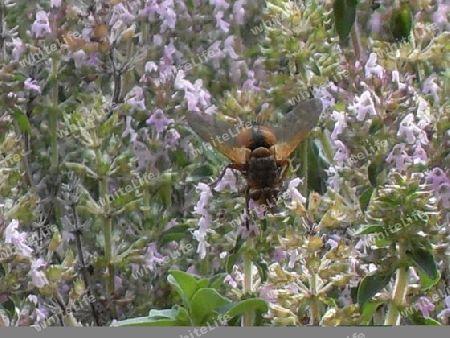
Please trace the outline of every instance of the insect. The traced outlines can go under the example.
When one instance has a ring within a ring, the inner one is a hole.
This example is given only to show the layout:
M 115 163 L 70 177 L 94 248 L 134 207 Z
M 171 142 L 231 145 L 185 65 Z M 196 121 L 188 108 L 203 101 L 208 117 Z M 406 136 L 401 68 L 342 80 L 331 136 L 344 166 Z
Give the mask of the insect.
M 188 112 L 186 118 L 189 125 L 196 134 L 231 160 L 231 163 L 226 166 L 219 177 L 210 186 L 217 184 L 224 177 L 226 169 L 234 169 L 240 171 L 247 181 L 245 192 L 245 206 L 246 214 L 249 215 L 249 203 L 251 198 L 259 206 L 264 206 L 271 211 L 280 192 L 282 183 L 286 175 L 286 170 L 290 163 L 288 158 L 302 140 L 306 138 L 309 132 L 316 124 L 323 109 L 323 105 L 320 99 L 314 98 L 300 103 L 283 117 L 279 125 L 271 127 L 258 123 L 241 123 L 234 124 L 208 115 L 200 114 L 196 112 Z M 249 229 L 248 217 L 245 224 Z

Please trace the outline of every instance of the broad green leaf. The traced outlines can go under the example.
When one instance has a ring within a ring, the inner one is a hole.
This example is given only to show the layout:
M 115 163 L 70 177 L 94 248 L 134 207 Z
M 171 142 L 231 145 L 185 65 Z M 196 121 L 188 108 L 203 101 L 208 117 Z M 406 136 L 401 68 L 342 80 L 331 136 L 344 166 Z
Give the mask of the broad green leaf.
M 136 317 L 138 318 L 133 318 L 124 320 L 117 323 L 117 325 L 121 327 L 126 326 L 135 326 L 139 327 L 154 326 L 179 326 L 177 321 L 176 320 L 167 318 L 168 319 L 154 319 L 147 317 Z
M 190 305 L 190 309 L 191 317 L 195 326 L 205 324 L 204 319 L 208 316 L 214 311 L 218 308 L 225 305 L 230 303 L 232 301 L 219 294 L 217 290 L 210 288 L 204 288 L 198 290 L 193 296 Z
M 31 127 L 28 119 L 26 115 L 21 112 L 20 110 L 16 110 L 12 115 L 13 118 L 17 123 L 19 127 L 21 132 L 31 133 Z
M 189 315 L 188 311 L 184 308 L 180 306 L 176 305 L 175 304 L 174 309 L 178 310 L 175 318 L 181 327 L 182 326 L 191 326 L 192 324 Z
M 427 318 L 423 317 L 420 311 L 416 311 L 416 312 L 412 314 L 409 318 L 412 323 L 416 325 L 436 326 L 441 326 L 441 323 L 431 318 Z
M 381 290 L 387 285 L 390 280 L 392 276 L 394 271 L 388 272 L 375 272 L 374 274 L 366 276 L 359 285 L 358 290 L 358 303 L 362 312 L 364 311 L 364 307 L 367 301 L 369 301 L 375 294 Z
M 423 291 L 427 290 L 437 284 L 441 279 L 441 274 L 439 270 L 437 276 L 435 279 L 431 279 L 427 274 L 420 269 L 418 269 L 418 271 L 420 279 L 421 288 Z
M 378 301 L 370 300 L 365 304 L 363 311 L 361 313 L 361 319 L 360 323 L 363 325 L 369 325 L 369 323 L 373 316 L 373 314 L 380 305 L 383 304 L 383 301 L 377 300 Z
M 256 311 L 263 313 L 267 312 L 269 308 L 267 303 L 265 300 L 258 298 L 251 298 L 253 299 L 248 299 L 235 303 L 228 304 L 218 309 L 219 312 L 229 316 L 231 318 L 243 315 L 244 313 Z
M 334 13 L 334 17 L 335 27 L 339 37 L 341 44 L 347 41 L 351 30 L 355 22 L 356 12 L 357 0 L 335 0 L 333 8 Z
M 369 188 L 365 190 L 362 194 L 360 198 L 360 207 L 362 211 L 366 211 L 371 199 L 374 189 L 373 187 L 369 187 Z
M 217 289 L 222 285 L 224 278 L 229 274 L 227 273 L 221 273 L 216 275 L 211 278 L 209 283 L 209 287 L 216 289 Z
M 435 280 L 438 276 L 438 269 L 434 257 L 432 253 L 424 249 L 419 247 L 415 247 L 410 250 L 406 251 L 406 255 L 410 257 L 418 268 L 428 275 L 431 280 Z
M 153 318 L 166 318 L 175 319 L 176 312 L 172 309 L 161 309 L 163 310 L 155 309 L 151 309 L 149 313 L 148 317 Z
M 192 296 L 193 296 L 197 289 L 197 279 L 191 275 L 185 272 L 176 270 L 170 270 L 167 279 L 170 284 L 173 285 L 183 300 L 185 306 L 188 307 Z
M 413 15 L 411 9 L 408 5 L 402 5 L 401 7 L 393 10 L 390 22 L 390 26 L 391 32 L 396 41 L 405 41 L 409 40 L 410 35 L 413 23 Z
M 237 243 L 235 248 L 234 249 L 235 252 L 231 253 L 231 254 L 228 258 L 226 264 L 226 270 L 229 274 L 230 273 L 233 271 L 233 267 L 239 258 L 240 259 L 242 256 L 242 251 L 243 251 L 245 247 L 242 242 L 238 243 Z M 241 245 L 238 250 L 237 247 L 238 245 Z
M 201 279 L 197 281 L 197 289 L 200 289 L 209 287 L 210 281 L 209 283 L 209 279 L 203 278 L 205 279 Z

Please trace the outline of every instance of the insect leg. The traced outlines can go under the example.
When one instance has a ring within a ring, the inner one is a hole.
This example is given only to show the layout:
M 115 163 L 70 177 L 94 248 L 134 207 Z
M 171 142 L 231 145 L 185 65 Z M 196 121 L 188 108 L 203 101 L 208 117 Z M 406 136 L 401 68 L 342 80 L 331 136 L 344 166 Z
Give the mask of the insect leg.
M 286 160 L 281 160 L 277 161 L 278 166 L 282 168 L 282 172 L 281 179 L 279 180 L 283 181 L 286 177 L 287 173 L 287 168 L 290 164 L 290 160 L 288 159 L 284 159 Z
M 250 192 L 250 187 L 247 185 L 245 193 L 245 211 L 246 215 L 245 220 L 245 224 L 248 231 L 249 229 L 249 224 L 250 214 L 249 207 L 250 195 L 249 190 Z
M 213 182 L 208 185 L 211 187 L 212 187 L 216 185 L 223 177 L 224 176 L 227 169 L 234 169 L 242 171 L 246 169 L 246 165 L 244 164 L 237 164 L 234 163 L 227 165 L 223 170 L 217 179 Z

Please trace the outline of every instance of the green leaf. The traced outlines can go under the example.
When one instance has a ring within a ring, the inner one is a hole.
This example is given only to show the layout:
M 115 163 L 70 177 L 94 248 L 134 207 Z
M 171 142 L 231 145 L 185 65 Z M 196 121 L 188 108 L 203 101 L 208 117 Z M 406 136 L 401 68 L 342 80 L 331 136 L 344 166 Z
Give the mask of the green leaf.
M 245 248 L 243 240 L 238 238 L 238 242 L 233 250 L 235 252 L 232 252 L 230 256 L 228 258 L 226 264 L 226 270 L 229 274 L 230 273 L 233 271 L 233 267 L 239 258 L 241 258 L 242 254 L 242 252 L 244 249 Z M 237 249 L 238 247 L 239 245 L 239 249 Z
M 227 316 L 228 315 L 231 318 L 242 315 L 245 313 L 257 311 L 263 313 L 267 312 L 269 308 L 267 303 L 265 300 L 258 298 L 254 298 L 250 299 L 246 299 L 236 303 L 232 303 L 225 306 L 217 310 Z
M 401 7 L 393 10 L 390 22 L 390 28 L 393 36 L 396 41 L 407 41 L 409 40 L 412 27 L 413 23 L 413 15 L 411 9 L 408 5 L 402 5 Z
M 189 235 L 189 225 L 178 225 L 169 229 L 161 234 L 159 241 L 159 245 L 161 246 L 168 243 L 172 241 L 180 241 L 180 240 L 185 238 L 188 233 Z
M 197 282 L 196 278 L 185 272 L 174 270 L 170 270 L 167 279 L 170 284 L 174 287 L 182 299 L 185 307 L 189 307 L 189 302 L 197 289 Z
M 362 312 L 364 311 L 364 307 L 367 301 L 369 301 L 375 294 L 381 290 L 387 285 L 391 278 L 393 274 L 394 270 L 388 272 L 376 272 L 375 274 L 366 276 L 359 285 L 358 290 L 358 303 Z
M 120 327 L 129 326 L 137 327 L 158 326 L 180 326 L 176 320 L 167 318 L 168 319 L 155 319 L 147 317 L 136 317 L 138 318 L 133 318 L 120 321 L 116 324 Z
M 21 82 L 26 80 L 27 76 L 24 75 L 24 74 L 17 72 L 12 74 L 12 80 L 15 81 L 19 81 Z
M 355 232 L 355 236 L 356 235 L 370 234 L 384 232 L 382 231 L 386 228 L 384 226 L 378 225 L 369 225 L 367 226 L 366 226 L 362 229 L 358 231 Z
M 420 278 L 421 288 L 423 291 L 427 290 L 437 284 L 441 279 L 441 274 L 439 270 L 436 278 L 434 279 L 429 278 L 429 276 L 424 272 L 420 269 L 418 269 L 419 276 Z
M 436 326 L 441 326 L 441 323 L 431 318 L 425 318 L 421 315 L 420 311 L 418 311 L 413 314 L 409 318 L 412 323 L 416 325 Z
M 177 305 L 175 305 L 174 308 L 176 308 L 178 311 L 175 319 L 176 319 L 179 324 L 179 326 L 191 326 L 192 324 L 189 315 L 188 311 L 184 308 Z
M 13 318 L 16 314 L 16 305 L 14 301 L 9 297 L 8 296 L 7 300 L 2 303 L 3 308 L 5 309 L 9 316 L 9 318 Z
M 198 290 L 193 296 L 191 301 L 190 308 L 191 317 L 193 321 L 193 325 L 196 326 L 205 324 L 204 320 L 206 317 L 211 315 L 214 310 L 231 302 L 228 298 L 226 298 L 219 294 L 217 290 L 210 288 L 204 288 Z
M 229 274 L 227 273 L 221 273 L 216 275 L 211 278 L 209 283 L 209 287 L 216 289 L 217 289 L 222 285 L 224 278 Z
M 210 281 L 209 283 L 209 279 L 205 278 L 203 279 L 201 279 L 197 281 L 197 289 L 200 289 L 209 287 Z
M 155 309 L 151 309 L 149 313 L 148 317 L 153 318 L 164 318 L 175 319 L 175 316 L 176 314 L 173 309 L 161 309 L 163 310 Z
M 418 268 L 422 270 L 431 280 L 435 280 L 438 276 L 438 269 L 434 257 L 432 253 L 424 249 L 419 247 L 415 247 L 410 250 L 406 251 L 406 255 L 410 257 Z
M 373 191 L 376 190 L 372 187 L 367 188 L 362 194 L 360 198 L 360 207 L 363 212 L 366 211 L 372 197 Z
M 79 174 L 86 175 L 89 177 L 97 179 L 98 178 L 97 174 L 93 171 L 86 165 L 82 163 L 66 162 L 64 164 L 65 168 L 69 170 Z
M 334 16 L 335 26 L 337 32 L 341 43 L 343 43 L 347 41 L 351 30 L 355 22 L 356 12 L 357 0 L 335 0 L 333 8 L 334 12 Z
M 17 123 L 19 127 L 21 132 L 31 133 L 31 127 L 28 119 L 26 115 L 21 112 L 20 110 L 16 110 L 12 115 L 12 117 Z
M 373 162 L 369 164 L 368 169 L 368 177 L 369 181 L 373 187 L 376 187 L 377 185 L 377 180 L 378 170 L 377 166 L 375 162 Z
M 364 325 L 369 325 L 369 323 L 373 316 L 373 314 L 380 305 L 384 302 L 380 300 L 369 300 L 364 307 L 363 311 L 361 313 L 361 324 Z

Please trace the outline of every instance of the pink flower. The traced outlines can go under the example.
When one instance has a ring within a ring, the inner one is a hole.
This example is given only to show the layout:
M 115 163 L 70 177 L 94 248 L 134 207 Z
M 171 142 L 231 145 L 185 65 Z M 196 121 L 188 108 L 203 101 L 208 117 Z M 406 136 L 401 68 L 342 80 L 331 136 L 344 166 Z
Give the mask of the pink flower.
M 336 121 L 333 132 L 332 131 L 331 138 L 333 140 L 337 140 L 338 137 L 343 131 L 347 126 L 346 120 L 346 116 L 343 112 L 333 111 L 332 116 L 332 118 Z
M 226 33 L 228 33 L 230 24 L 222 19 L 224 15 L 225 14 L 221 11 L 215 14 L 217 15 L 215 16 L 216 20 L 216 27 L 225 32 Z
M 11 43 L 14 47 L 12 51 L 13 61 L 17 62 L 18 61 L 25 50 L 25 45 L 23 41 L 19 38 L 14 38 L 13 36 L 12 41 L 12 43 Z
M 415 141 L 419 141 L 423 144 L 428 144 L 428 139 L 425 132 L 418 126 L 414 122 L 414 114 L 409 114 L 401 121 L 399 129 L 397 133 L 397 137 L 402 137 L 406 142 L 408 144 L 412 144 L 417 142 Z
M 287 255 L 286 251 L 282 250 L 280 247 L 276 247 L 274 250 L 274 254 L 273 257 L 274 261 L 279 263 L 285 259 Z
M 30 90 L 35 91 L 39 93 L 41 93 L 41 89 L 39 85 L 38 86 L 37 81 L 30 78 L 27 78 L 24 82 L 24 87 L 26 90 Z
M 142 110 L 146 110 L 145 104 L 145 100 L 142 87 L 136 86 L 126 95 L 125 102 L 131 105 L 133 109 Z
M 436 193 L 441 185 L 441 184 L 445 183 L 449 184 L 450 182 L 450 181 L 445 173 L 441 168 L 437 167 L 434 167 L 432 171 L 427 174 L 426 179 L 427 182 L 432 184 L 432 188 Z
M 50 3 L 50 7 L 53 8 L 60 8 L 61 6 L 61 2 L 63 1 L 59 0 L 51 0 Z
M 275 303 L 278 299 L 277 293 L 274 290 L 272 285 L 267 284 L 261 288 L 259 294 L 260 298 L 261 298 L 271 303 Z
M 161 265 L 164 261 L 164 256 L 159 253 L 156 248 L 156 243 L 152 243 L 147 246 L 146 254 L 144 260 L 147 267 L 149 267 L 150 271 L 154 271 L 156 267 L 156 265 Z
M 222 178 L 215 187 L 214 189 L 218 192 L 222 191 L 227 187 L 231 188 L 229 189 L 231 190 L 235 190 L 236 188 L 236 177 L 233 171 L 233 170 L 227 168 L 223 177 Z
M 432 311 L 436 308 L 435 307 L 431 302 L 428 297 L 420 297 L 418 302 L 415 303 L 416 307 L 421 311 L 423 317 L 428 318 L 430 317 L 430 311 Z
M 6 244 L 10 243 L 13 244 L 20 254 L 27 257 L 32 257 L 33 249 L 26 244 L 26 241 L 28 234 L 24 233 L 21 233 L 18 231 L 19 223 L 17 219 L 13 219 L 6 228 L 4 234 Z
M 367 114 L 374 116 L 376 116 L 377 115 L 374 103 L 370 92 L 366 90 L 366 91 L 363 92 L 361 96 L 357 97 L 355 97 L 355 101 L 353 104 L 349 105 L 348 109 L 353 112 L 356 113 L 356 120 L 361 121 L 365 120 Z
M 302 203 L 302 204 L 306 203 L 306 198 L 302 196 L 302 194 L 298 191 L 297 187 L 299 184 L 303 184 L 303 180 L 297 177 L 293 179 L 289 182 L 288 187 L 286 190 L 286 194 L 291 198 L 293 202 L 298 203 Z
M 450 317 L 450 296 L 446 296 L 445 298 L 445 302 L 446 308 L 445 308 L 436 316 L 439 318 L 446 317 L 444 318 Z
M 230 285 L 234 288 L 237 288 L 237 283 L 229 273 L 224 279 L 224 283 L 226 283 Z
M 128 10 L 122 3 L 119 3 L 113 7 L 113 12 L 111 16 L 109 24 L 111 25 L 118 21 L 118 20 L 122 20 L 124 23 L 128 24 L 132 23 L 135 19 L 135 16 L 131 14 Z
M 334 160 L 338 162 L 341 165 L 346 161 L 349 159 L 349 153 L 348 148 L 344 145 L 342 141 L 338 140 L 337 139 L 334 143 L 334 147 L 336 150 L 336 152 L 334 156 Z
M 445 208 L 450 208 L 450 184 L 448 183 L 442 183 L 439 188 L 438 193 L 441 203 L 442 201 L 442 206 Z
M 257 92 L 259 92 L 261 88 L 256 85 L 257 81 L 254 77 L 254 72 L 253 70 L 249 70 L 247 73 L 248 78 L 244 83 L 242 86 L 242 91 Z
M 41 288 L 48 284 L 49 284 L 49 282 L 44 272 L 40 271 L 38 271 L 38 269 L 46 265 L 45 261 L 44 260 L 40 258 L 32 262 L 31 268 L 29 274 L 31 277 L 32 282 L 36 287 Z
M 368 78 L 372 77 L 372 75 L 376 75 L 378 78 L 383 79 L 385 71 L 383 67 L 379 65 L 377 65 L 377 57 L 376 53 L 371 53 L 367 62 L 364 68 L 365 72 L 365 77 Z
M 174 120 L 173 119 L 169 119 L 166 117 L 161 109 L 157 109 L 147 120 L 146 123 L 149 125 L 154 125 L 157 132 L 157 133 L 161 133 L 165 128 L 168 125 L 174 122 Z
M 162 21 L 161 30 L 161 32 L 165 32 L 169 29 L 173 31 L 175 29 L 177 16 L 174 10 L 174 4 L 173 0 L 163 0 L 165 1 L 161 2 L 157 11 Z
M 403 171 L 405 168 L 405 163 L 410 161 L 412 159 L 411 158 L 407 153 L 405 149 L 405 144 L 401 143 L 394 146 L 391 152 L 386 159 L 387 164 L 388 163 L 395 162 L 395 167 L 397 171 Z
M 48 14 L 44 11 L 40 11 L 36 13 L 36 18 L 33 24 L 32 25 L 32 32 L 36 38 L 43 37 L 44 37 L 51 32 L 50 25 L 48 17 Z
M 244 23 L 245 13 L 245 7 L 244 9 L 245 0 L 237 0 L 233 5 L 233 18 L 236 22 L 238 24 L 242 24 Z
M 422 88 L 423 93 L 426 94 L 432 94 L 433 98 L 436 103 L 440 103 L 440 99 L 439 94 L 442 90 L 435 81 L 436 81 L 436 74 L 431 74 L 428 78 L 424 80 Z

